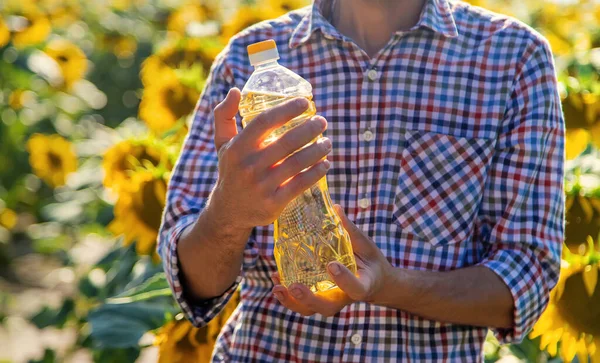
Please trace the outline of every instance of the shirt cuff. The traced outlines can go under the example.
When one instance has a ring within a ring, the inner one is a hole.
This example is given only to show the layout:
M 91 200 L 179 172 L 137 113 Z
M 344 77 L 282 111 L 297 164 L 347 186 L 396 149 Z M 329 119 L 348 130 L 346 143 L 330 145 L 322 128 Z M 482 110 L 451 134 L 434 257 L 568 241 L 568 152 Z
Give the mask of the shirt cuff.
M 535 261 L 523 251 L 500 250 L 494 252 L 493 255 L 480 263 L 494 272 L 506 285 L 510 290 L 513 300 L 513 326 L 509 328 L 493 328 L 492 330 L 501 344 L 516 343 L 522 341 L 532 328 L 547 305 L 548 299 L 548 292 L 545 286 L 543 274 Z
M 186 215 L 178 220 L 167 237 L 167 244 L 164 248 L 162 257 L 165 272 L 174 296 L 181 309 L 194 326 L 199 327 L 205 326 L 209 322 L 222 310 L 233 295 L 239 284 L 243 279 L 241 271 L 231 287 L 220 296 L 208 300 L 200 301 L 196 301 L 190 298 L 186 293 L 183 278 L 180 274 L 180 267 L 177 252 L 177 245 L 182 233 L 185 229 L 196 221 L 198 215 Z

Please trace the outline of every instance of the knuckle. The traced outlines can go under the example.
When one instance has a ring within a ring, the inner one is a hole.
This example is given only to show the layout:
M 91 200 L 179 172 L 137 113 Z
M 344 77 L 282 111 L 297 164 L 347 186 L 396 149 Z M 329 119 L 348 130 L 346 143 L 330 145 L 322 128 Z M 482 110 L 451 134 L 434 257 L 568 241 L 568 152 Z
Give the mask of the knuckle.
M 224 105 L 224 101 L 221 101 L 213 110 L 213 115 L 215 119 L 216 120 L 220 118 L 221 118 Z
M 238 166 L 239 171 L 243 178 L 247 180 L 254 180 L 256 176 L 256 170 L 254 166 L 252 161 L 248 158 L 246 158 L 246 159 L 240 162 Z
M 301 156 L 297 154 L 290 156 L 286 161 L 286 166 L 292 174 L 297 174 L 302 168 Z
M 280 147 L 284 154 L 289 154 L 293 149 L 293 144 L 289 136 L 285 135 L 284 136 L 280 138 L 276 141 L 279 147 Z

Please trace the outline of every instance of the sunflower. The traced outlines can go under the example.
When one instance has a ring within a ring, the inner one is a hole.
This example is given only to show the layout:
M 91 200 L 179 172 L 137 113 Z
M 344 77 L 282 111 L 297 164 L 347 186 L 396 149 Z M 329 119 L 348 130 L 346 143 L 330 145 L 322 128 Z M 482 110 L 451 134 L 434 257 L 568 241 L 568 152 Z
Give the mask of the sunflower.
M 600 284 L 598 284 L 598 262 L 600 255 L 590 259 L 589 255 L 584 258 L 580 256 L 575 260 L 568 262 L 569 257 L 562 262 L 560 279 L 555 289 L 551 292 L 549 304 L 530 334 L 531 338 L 541 337 L 540 348 L 545 349 L 553 356 L 557 355 L 559 342 L 561 343 L 560 356 L 566 362 L 571 362 L 576 354 L 580 362 L 587 362 L 590 355 L 592 363 L 600 363 Z
M 181 36 L 186 36 L 188 25 L 194 23 L 200 23 L 207 20 L 215 19 L 216 15 L 215 10 L 203 4 L 192 2 L 194 3 L 189 3 L 180 7 L 169 16 L 167 22 L 167 30 Z
M 239 302 L 239 291 L 234 295 L 219 315 L 209 322 L 207 326 L 200 328 L 196 328 L 180 314 L 176 318 L 159 329 L 154 344 L 159 347 L 159 363 L 198 363 L 209 362 L 211 357 L 216 339 L 222 327 L 235 309 Z
M 0 227 L 3 227 L 9 230 L 11 230 L 16 226 L 18 219 L 18 217 L 14 210 L 7 208 L 3 208 L 5 209 L 0 209 Z
M 37 14 L 25 14 L 18 17 L 18 21 L 14 21 L 16 27 L 12 29 L 12 41 L 15 47 L 19 48 L 23 48 L 31 45 L 35 45 L 41 43 L 46 40 L 51 31 L 51 24 L 49 20 L 46 16 Z
M 565 243 L 572 252 L 576 252 L 580 250 L 580 246 L 585 244 L 589 237 L 596 238 L 600 232 L 600 198 L 592 196 L 585 196 L 578 193 L 566 196 L 566 212 Z
M 157 82 L 163 74 L 169 74 L 176 76 L 176 69 L 188 69 L 200 65 L 206 74 L 210 68 L 214 59 L 222 49 L 222 43 L 209 39 L 200 39 L 192 38 L 170 43 L 162 48 L 156 53 L 145 60 L 142 66 L 141 73 L 141 78 L 144 85 L 147 86 Z
M 584 129 L 567 129 L 565 132 L 565 144 L 566 160 L 570 160 L 574 159 L 582 153 L 587 148 L 590 141 L 590 135 L 588 131 Z
M 129 9 L 133 6 L 140 6 L 144 4 L 146 0 L 110 0 L 110 4 L 113 9 L 120 11 L 125 11 Z
M 265 3 L 261 6 L 267 7 L 271 9 L 280 15 L 284 14 L 290 11 L 304 7 L 310 4 L 310 1 L 302 0 L 262 0 L 261 3 Z
M 176 76 L 165 74 L 165 76 L 161 77 L 161 81 L 148 86 L 144 90 L 140 105 L 140 109 L 139 114 L 141 119 L 146 122 L 149 128 L 158 134 L 162 133 L 174 127 L 178 120 L 185 116 L 191 114 L 199 97 L 199 92 L 194 88 L 189 87 L 183 84 Z
M 122 190 L 114 208 L 114 219 L 107 228 L 116 235 L 123 235 L 125 246 L 136 242 L 136 252 L 140 255 L 152 255 L 156 261 L 155 243 L 160 225 L 166 196 L 167 184 L 164 178 L 156 176 L 152 171 L 144 170 L 133 174 L 129 187 Z
M 139 139 L 127 139 L 114 145 L 105 152 L 103 159 L 103 167 L 105 174 L 103 183 L 107 188 L 111 188 L 117 191 L 130 186 L 132 174 L 138 169 L 142 167 L 151 168 L 162 166 L 169 170 L 172 168 L 172 164 L 169 160 L 167 151 L 164 146 L 155 141 Z
M 259 22 L 270 19 L 275 18 L 281 14 L 276 9 L 265 6 L 253 6 L 243 5 L 245 6 L 240 6 L 232 18 L 222 26 L 222 39 L 226 42 L 233 36 L 248 27 Z
M 600 149 L 600 120 L 593 125 L 591 126 L 589 130 L 592 142 L 592 143 L 596 148 Z
M 63 39 L 57 39 L 52 41 L 46 46 L 45 53 L 57 62 L 61 71 L 64 85 L 68 88 L 72 86 L 77 81 L 83 78 L 87 68 L 87 59 L 83 51 L 70 41 Z
M 10 32 L 4 21 L 2 17 L 0 17 L 0 48 L 4 47 L 10 40 Z
M 562 101 L 562 105 L 567 129 L 584 128 L 588 128 L 592 125 L 600 121 L 600 112 L 598 95 L 592 93 L 576 92 L 571 91 Z
M 49 19 L 54 27 L 63 28 L 72 24 L 81 18 L 81 6 L 78 0 L 47 0 L 43 2 L 44 11 L 48 14 Z
M 131 58 L 137 50 L 137 43 L 135 38 L 117 33 L 102 33 L 100 36 L 100 44 L 103 49 L 109 52 L 114 53 L 117 57 L 122 59 L 127 58 Z
M 23 96 L 26 90 L 22 89 L 17 89 L 13 91 L 12 91 L 9 97 L 9 103 L 8 101 L 9 106 L 15 110 L 20 110 L 23 106 Z
M 70 142 L 57 134 L 52 135 L 34 134 L 29 139 L 27 143 L 27 149 L 30 154 L 29 161 L 34 173 L 52 187 L 57 187 L 65 184 L 67 175 L 76 170 L 77 166 L 77 159 Z

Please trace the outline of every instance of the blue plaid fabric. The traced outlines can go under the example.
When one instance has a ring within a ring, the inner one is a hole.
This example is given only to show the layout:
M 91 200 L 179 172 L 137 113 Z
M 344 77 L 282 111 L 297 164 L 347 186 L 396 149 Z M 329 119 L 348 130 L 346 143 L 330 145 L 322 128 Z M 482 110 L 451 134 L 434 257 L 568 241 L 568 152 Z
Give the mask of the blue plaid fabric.
M 317 111 L 330 122 L 325 133 L 333 142 L 332 166 L 327 176 L 332 200 L 342 205 L 350 218 L 372 238 L 394 266 L 407 269 L 445 271 L 476 265 L 488 266 L 509 287 L 514 299 L 514 327 L 495 332 L 504 343 L 522 339 L 539 317 L 558 278 L 564 227 L 563 167 L 564 155 L 564 127 L 552 57 L 547 40 L 521 22 L 458 1 L 428 0 L 418 23 L 411 30 L 395 33 L 387 44 L 373 59 L 333 27 L 323 16 L 329 1 L 317 1 L 311 6 L 253 26 L 234 37 L 216 60 L 199 103 L 181 155 L 172 175 L 158 248 L 173 291 L 184 312 L 194 324 L 201 327 L 217 315 L 239 285 L 242 301 L 220 334 L 212 357 L 216 361 L 422 361 L 479 361 L 487 329 L 428 320 L 403 311 L 357 302 L 348 306 L 334 317 L 303 317 L 281 306 L 271 294 L 270 272 L 277 270 L 273 254 L 273 226 L 255 228 L 245 250 L 243 266 L 235 285 L 220 297 L 197 304 L 187 299 L 177 259 L 177 240 L 183 230 L 196 220 L 217 178 L 217 156 L 213 145 L 213 109 L 233 86 L 241 89 L 252 72 L 245 46 L 266 39 L 276 40 L 282 63 L 312 83 Z

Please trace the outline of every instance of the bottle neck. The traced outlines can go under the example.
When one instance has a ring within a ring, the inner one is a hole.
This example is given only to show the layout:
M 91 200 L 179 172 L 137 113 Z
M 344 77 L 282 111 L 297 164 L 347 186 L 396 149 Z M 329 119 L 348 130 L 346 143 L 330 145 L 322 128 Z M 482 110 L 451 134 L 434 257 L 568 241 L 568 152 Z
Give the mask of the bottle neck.
M 269 60 L 262 63 L 259 63 L 255 65 L 255 71 L 257 71 L 267 69 L 278 65 L 278 63 L 276 59 L 274 60 Z

